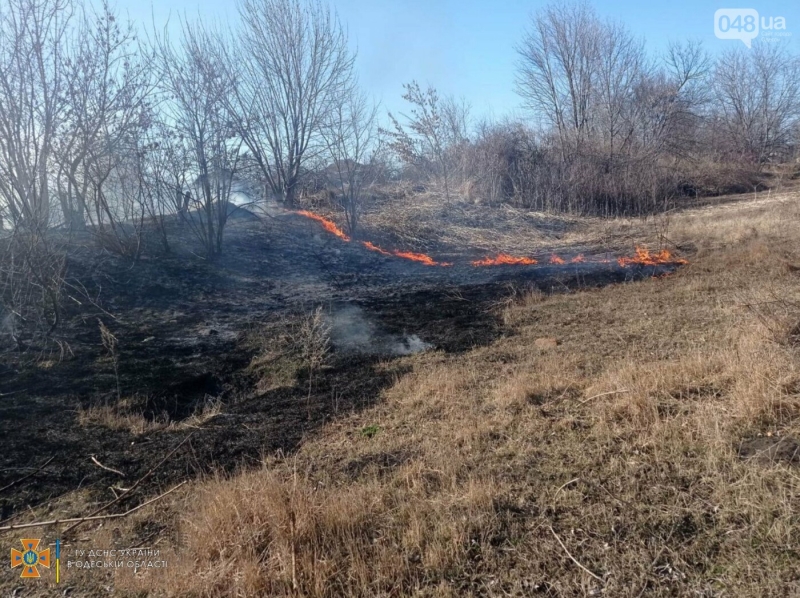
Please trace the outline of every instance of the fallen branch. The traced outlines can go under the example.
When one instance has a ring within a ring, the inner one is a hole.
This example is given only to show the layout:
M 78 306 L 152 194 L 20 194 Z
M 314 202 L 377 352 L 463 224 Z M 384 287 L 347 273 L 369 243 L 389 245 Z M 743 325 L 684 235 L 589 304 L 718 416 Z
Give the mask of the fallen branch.
M 89 516 L 80 518 L 58 519 L 46 521 L 0 527 L 0 532 L 36 527 L 62 524 L 67 523 L 75 523 L 70 529 L 81 523 L 88 521 L 94 521 L 112 519 L 125 517 L 163 498 L 181 487 L 187 483 L 187 481 L 183 481 L 169 490 L 152 499 L 145 502 L 122 513 L 94 516 Z
M 120 471 L 106 466 L 100 463 L 93 455 L 89 457 L 93 463 L 102 469 L 119 475 L 125 478 L 125 474 Z
M 622 389 L 618 390 L 610 391 L 595 395 L 584 400 L 579 403 L 578 406 L 581 406 L 595 399 L 615 394 L 620 394 L 629 392 L 629 389 Z
M 32 477 L 41 471 L 55 459 L 55 456 L 52 456 L 42 465 L 37 469 L 31 473 L 7 485 L 0 489 L 0 493 L 1 493 Z
M 587 573 L 597 580 L 602 582 L 604 580 L 602 578 L 594 573 L 578 561 L 568 550 L 564 544 L 556 533 L 553 529 L 552 526 L 548 526 L 550 531 L 569 558 L 578 566 Z
M 189 440 L 194 433 L 192 432 L 174 448 L 157 464 L 146 473 L 138 480 L 126 491 L 113 500 L 100 507 L 88 516 L 93 517 L 127 497 L 132 492 L 145 480 L 174 454 L 180 448 Z M 64 530 L 63 534 L 65 535 L 83 522 L 79 519 L 75 524 Z

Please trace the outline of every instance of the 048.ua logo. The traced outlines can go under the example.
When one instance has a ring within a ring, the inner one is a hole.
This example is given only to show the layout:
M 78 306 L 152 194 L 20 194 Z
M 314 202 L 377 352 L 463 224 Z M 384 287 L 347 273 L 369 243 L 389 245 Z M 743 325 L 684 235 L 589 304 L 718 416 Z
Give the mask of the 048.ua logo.
M 39 552 L 38 547 L 40 543 L 39 539 L 20 539 L 24 551 L 21 551 L 11 548 L 11 568 L 22 567 L 21 578 L 36 578 L 40 577 L 38 566 L 42 566 L 47 568 L 51 567 L 50 548 L 40 551 Z

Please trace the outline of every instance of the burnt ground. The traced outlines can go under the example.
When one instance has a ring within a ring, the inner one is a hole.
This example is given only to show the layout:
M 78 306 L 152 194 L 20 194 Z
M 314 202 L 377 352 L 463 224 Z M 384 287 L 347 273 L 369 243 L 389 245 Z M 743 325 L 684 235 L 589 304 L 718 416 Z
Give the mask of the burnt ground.
M 186 232 L 177 231 L 171 255 L 147 250 L 136 265 L 120 258 L 77 249 L 70 255 L 69 276 L 84 286 L 94 305 L 83 298 L 57 334 L 71 348 L 62 359 L 51 355 L 34 363 L 9 350 L 0 357 L 0 432 L 4 444 L 0 456 L 0 525 L 30 520 L 29 508 L 39 507 L 40 514 L 57 498 L 81 488 L 97 504 L 113 498 L 109 485 L 131 486 L 191 433 L 191 438 L 119 507 L 129 507 L 175 483 L 211 471 L 229 471 L 258 462 L 266 454 L 293 451 L 304 438 L 335 415 L 371 405 L 408 365 L 381 349 L 354 351 L 335 347 L 329 366 L 319 374 L 310 394 L 302 370 L 293 382 L 259 392 L 255 373 L 248 367 L 257 351 L 251 336 L 266 324 L 291 335 L 293 320 L 320 305 L 331 313 L 343 306 L 355 306 L 377 335 L 400 339 L 413 335 L 439 350 L 452 353 L 487 344 L 505 333 L 496 308 L 500 302 L 525 289 L 566 292 L 660 274 L 667 270 L 602 264 L 474 268 L 467 264 L 479 256 L 459 248 L 439 246 L 435 257 L 459 262 L 451 268 L 431 267 L 369 252 L 355 243 L 346 244 L 322 231 L 318 224 L 291 213 L 261 220 L 240 210 L 228 225 L 224 255 L 213 263 L 201 259 Z M 94 407 L 114 405 L 118 398 L 113 363 L 100 341 L 98 318 L 118 337 L 119 392 L 145 421 L 167 423 L 140 431 L 82 421 L 79 415 Z M 191 418 L 212 400 L 218 401 L 219 414 L 203 421 Z M 125 476 L 99 468 L 91 457 Z

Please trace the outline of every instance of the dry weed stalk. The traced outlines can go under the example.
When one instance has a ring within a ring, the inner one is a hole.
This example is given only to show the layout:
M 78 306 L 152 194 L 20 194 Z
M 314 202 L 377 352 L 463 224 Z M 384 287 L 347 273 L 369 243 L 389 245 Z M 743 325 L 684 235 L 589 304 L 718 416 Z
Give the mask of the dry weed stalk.
M 295 339 L 302 361 L 308 372 L 308 383 L 307 406 L 309 408 L 315 374 L 325 365 L 330 353 L 330 338 L 331 328 L 326 318 L 322 307 L 317 307 L 314 311 L 303 318 L 298 326 Z
M 115 377 L 116 387 L 117 401 L 121 401 L 121 388 L 119 372 L 119 364 L 118 341 L 117 337 L 106 327 L 103 321 L 98 318 L 98 322 L 101 336 L 101 341 L 103 346 L 106 350 L 112 362 Z

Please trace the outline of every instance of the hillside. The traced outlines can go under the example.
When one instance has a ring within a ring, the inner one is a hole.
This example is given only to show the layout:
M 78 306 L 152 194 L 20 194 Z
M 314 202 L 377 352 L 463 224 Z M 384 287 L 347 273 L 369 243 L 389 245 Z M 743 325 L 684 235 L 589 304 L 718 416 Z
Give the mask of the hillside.
M 170 564 L 167 570 L 69 571 L 63 581 L 78 592 L 99 593 L 109 583 L 117 594 L 369 596 L 650 595 L 789 596 L 797 585 L 800 412 L 797 330 L 800 297 L 797 193 L 741 198 L 648 220 L 576 220 L 554 246 L 567 255 L 609 238 L 609 244 L 680 247 L 691 263 L 659 277 L 594 278 L 552 273 L 514 281 L 435 284 L 429 269 L 386 292 L 383 273 L 342 257 L 359 276 L 320 278 L 317 286 L 257 267 L 256 254 L 233 239 L 229 258 L 213 268 L 235 278 L 208 290 L 195 320 L 173 322 L 186 338 L 203 337 L 199 351 L 173 354 L 177 335 L 155 323 L 169 305 L 150 305 L 153 330 L 134 338 L 118 329 L 123 393 L 128 401 L 121 407 L 78 384 L 58 400 L 80 403 L 62 411 L 74 436 L 68 452 L 89 478 L 54 482 L 47 468 L 18 498 L 21 502 L 43 488 L 32 511 L 15 515 L 14 523 L 83 514 L 113 497 L 107 486 L 124 487 L 157 466 L 130 507 L 186 481 L 174 492 L 124 518 L 83 524 L 72 545 L 157 547 Z M 128 366 L 140 343 L 154 342 L 176 358 L 175 377 L 189 367 L 193 404 L 160 420 L 135 403 L 148 397 L 148 379 Z M 348 296 L 359 309 L 332 323 L 333 347 L 317 368 L 306 368 L 296 338 L 314 339 L 314 307 L 328 313 Z M 295 255 L 273 238 L 263 251 L 297 265 L 304 253 L 347 255 L 357 248 L 334 246 L 317 231 Z M 366 325 L 369 341 L 346 345 L 336 333 Z M 114 385 L 100 347 L 97 358 L 107 397 Z M 42 371 L 46 377 L 73 366 L 68 360 Z M 88 453 L 126 478 L 93 465 Z M 386 240 L 402 237 L 400 228 L 388 229 Z M 302 220 L 292 230 L 315 230 Z M 531 239 L 541 234 L 522 221 Z M 375 295 L 359 288 L 377 282 Z M 256 230 L 234 239 L 257 239 Z M 6 571 L 3 586 L 16 583 Z

